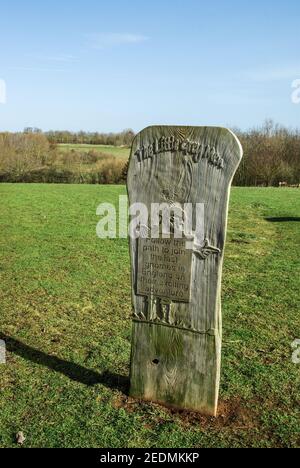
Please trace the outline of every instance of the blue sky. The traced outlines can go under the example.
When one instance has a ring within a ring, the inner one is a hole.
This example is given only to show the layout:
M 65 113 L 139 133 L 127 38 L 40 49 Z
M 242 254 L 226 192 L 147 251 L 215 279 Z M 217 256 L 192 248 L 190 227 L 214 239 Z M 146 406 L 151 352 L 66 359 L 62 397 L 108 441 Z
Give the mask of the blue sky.
M 7 104 L 0 104 L 0 130 L 21 130 L 27 126 L 36 126 L 44 130 L 59 129 L 98 131 L 118 131 L 128 127 L 137 131 L 150 124 L 217 125 L 246 128 L 261 124 L 267 117 L 288 126 L 299 126 L 300 106 L 293 104 L 291 98 L 293 81 L 300 78 L 300 53 L 299 48 L 300 0 L 205 1 L 187 0 L 136 1 L 66 0 L 23 1 L 9 0 L 0 2 L 0 79 L 6 82 Z

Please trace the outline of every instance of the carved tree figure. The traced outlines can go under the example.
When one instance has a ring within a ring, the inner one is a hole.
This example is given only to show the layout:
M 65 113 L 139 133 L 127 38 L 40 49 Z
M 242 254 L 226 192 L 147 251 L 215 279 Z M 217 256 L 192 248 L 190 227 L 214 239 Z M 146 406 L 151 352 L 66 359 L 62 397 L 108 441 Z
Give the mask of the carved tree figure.
M 195 242 L 193 250 L 184 251 L 185 239 L 177 241 L 172 237 L 164 248 L 163 239 L 130 239 L 130 248 L 132 271 L 133 329 L 131 366 L 131 396 L 164 404 L 170 406 L 194 410 L 216 416 L 217 410 L 220 377 L 222 332 L 221 307 L 221 281 L 229 197 L 231 182 L 242 157 L 242 148 L 236 136 L 227 129 L 208 127 L 179 127 L 155 126 L 147 128 L 137 135 L 133 143 L 128 173 L 128 192 L 130 204 L 144 203 L 151 214 L 151 203 L 169 203 L 170 207 L 177 204 L 192 203 L 194 216 L 197 202 L 204 204 L 204 220 L 205 236 L 201 245 Z M 193 232 L 196 226 L 193 216 Z M 151 256 L 150 247 L 156 253 Z M 175 267 L 169 268 L 173 261 Z

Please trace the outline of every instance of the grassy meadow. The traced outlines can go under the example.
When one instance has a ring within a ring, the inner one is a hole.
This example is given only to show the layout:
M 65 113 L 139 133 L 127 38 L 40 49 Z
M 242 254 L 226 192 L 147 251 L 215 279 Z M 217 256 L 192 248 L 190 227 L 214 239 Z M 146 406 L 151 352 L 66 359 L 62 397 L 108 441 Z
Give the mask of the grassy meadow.
M 127 161 L 129 157 L 130 153 L 130 148 L 125 146 L 100 145 L 88 144 L 58 144 L 57 147 L 63 151 L 70 151 L 72 150 L 80 152 L 84 152 L 88 153 L 90 151 L 96 151 L 102 154 L 113 156 L 121 159 Z
M 21 184 L 0 184 L 0 338 L 6 341 L 8 363 L 0 365 L 0 447 L 15 447 L 15 433 L 23 430 L 27 447 L 300 447 L 300 366 L 292 363 L 291 343 L 300 336 L 299 278 L 300 208 L 300 189 L 276 189 L 234 188 L 232 192 L 223 279 L 223 310 L 224 344 L 219 414 L 216 419 L 203 417 L 194 413 L 178 412 L 153 404 L 133 400 L 127 396 L 130 352 L 131 324 L 130 270 L 127 240 L 101 240 L 96 237 L 96 208 L 102 202 L 118 203 L 118 196 L 125 193 L 125 186 Z

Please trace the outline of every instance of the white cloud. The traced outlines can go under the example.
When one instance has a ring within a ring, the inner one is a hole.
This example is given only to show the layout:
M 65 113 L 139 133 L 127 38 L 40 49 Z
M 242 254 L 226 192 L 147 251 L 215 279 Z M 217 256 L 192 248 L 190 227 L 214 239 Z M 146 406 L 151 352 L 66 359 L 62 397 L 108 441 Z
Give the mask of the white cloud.
M 265 82 L 278 81 L 288 79 L 292 79 L 296 77 L 300 76 L 300 65 L 296 65 L 294 66 L 286 66 L 275 68 L 263 68 L 255 70 L 250 70 L 243 73 L 243 76 L 253 81 L 260 82 Z
M 16 66 L 14 67 L 9 67 L 10 70 L 28 71 L 33 72 L 64 72 L 68 71 L 67 69 L 57 68 L 53 68 L 35 67 L 28 67 L 20 66 Z
M 90 34 L 86 35 L 90 46 L 95 49 L 103 49 L 109 47 L 117 46 L 125 44 L 134 44 L 143 42 L 149 39 L 149 38 L 143 35 L 132 34 L 126 33 L 100 33 L 96 34 Z
M 40 61 L 54 62 L 59 63 L 68 63 L 73 62 L 77 60 L 77 57 L 69 54 L 60 54 L 48 56 L 47 55 L 35 54 L 27 54 L 27 57 L 30 58 Z
M 77 59 L 78 58 L 72 55 L 62 54 L 59 55 L 53 56 L 49 56 L 45 57 L 45 61 L 46 60 L 54 62 L 64 62 L 64 63 L 76 61 Z

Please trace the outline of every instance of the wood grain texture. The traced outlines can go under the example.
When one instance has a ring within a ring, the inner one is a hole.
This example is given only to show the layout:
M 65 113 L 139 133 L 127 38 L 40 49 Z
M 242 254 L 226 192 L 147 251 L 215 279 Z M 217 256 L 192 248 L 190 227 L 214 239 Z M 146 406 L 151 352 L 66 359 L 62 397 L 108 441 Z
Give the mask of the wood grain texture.
M 206 414 L 216 415 L 218 400 L 220 376 L 222 329 L 221 304 L 221 282 L 230 188 L 233 177 L 242 157 L 242 148 L 234 134 L 227 129 L 210 127 L 179 127 L 155 126 L 147 128 L 137 135 L 132 145 L 127 184 L 130 204 L 143 202 L 151 211 L 151 203 L 192 203 L 194 211 L 197 203 L 204 203 L 205 243 L 193 252 L 191 266 L 191 298 L 189 303 L 170 301 L 151 295 L 147 297 L 136 294 L 138 267 L 138 240 L 130 240 L 132 275 L 133 331 L 131 365 L 131 395 L 138 398 L 160 402 L 167 405 L 199 411 Z

